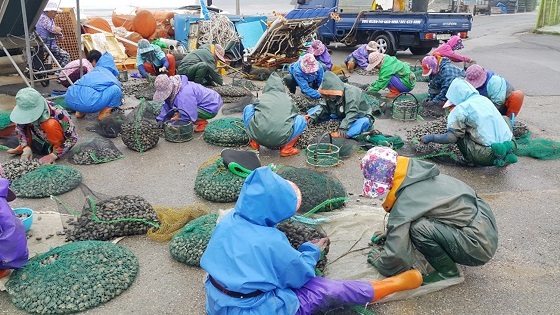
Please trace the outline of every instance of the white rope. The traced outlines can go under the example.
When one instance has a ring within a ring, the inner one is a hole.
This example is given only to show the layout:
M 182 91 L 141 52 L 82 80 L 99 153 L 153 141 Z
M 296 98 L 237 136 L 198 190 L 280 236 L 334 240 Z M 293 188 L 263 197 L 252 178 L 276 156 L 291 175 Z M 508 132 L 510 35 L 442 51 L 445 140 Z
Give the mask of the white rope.
M 225 48 L 231 42 L 237 42 L 240 38 L 238 34 L 235 30 L 233 22 L 229 20 L 229 18 L 224 15 L 212 13 L 210 20 L 199 21 L 199 31 L 198 42 L 201 44 L 211 44 L 216 43 L 220 45 Z

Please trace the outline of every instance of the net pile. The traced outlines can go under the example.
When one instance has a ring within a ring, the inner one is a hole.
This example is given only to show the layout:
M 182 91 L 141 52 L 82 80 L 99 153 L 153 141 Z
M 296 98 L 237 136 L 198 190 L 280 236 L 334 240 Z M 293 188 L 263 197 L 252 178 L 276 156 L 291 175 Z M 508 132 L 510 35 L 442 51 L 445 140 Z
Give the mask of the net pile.
M 13 304 L 20 309 L 29 313 L 40 314 L 64 314 L 78 312 L 93 308 L 107 302 L 122 293 L 130 286 L 137 276 L 139 265 L 138 261 L 134 254 L 125 248 L 108 242 L 88 241 L 68 244 L 54 248 L 47 252 L 32 258 L 21 268 L 12 273 L 6 285 L 6 289 Z
M 326 237 L 327 237 L 326 233 L 319 227 L 306 224 L 293 220 L 289 219 L 278 224 L 277 228 L 285 234 L 290 242 L 291 246 L 295 249 L 298 249 L 305 242 Z M 324 252 L 321 256 L 321 259 L 317 262 L 316 269 L 321 276 L 326 266 L 327 260 L 327 255 L 329 250 L 329 246 L 327 246 Z
M 3 171 L 1 176 L 12 182 L 16 180 L 22 176 L 42 166 L 42 164 L 36 159 L 28 160 L 12 159 L 2 164 Z
M 119 159 L 124 157 L 124 156 L 111 141 L 104 138 L 95 137 L 85 142 L 75 145 L 69 153 L 69 159 L 72 163 L 84 165 L 105 163 Z
M 170 253 L 175 260 L 190 266 L 200 266 L 200 260 L 203 254 L 206 249 L 213 231 L 216 225 L 218 217 L 218 213 L 204 215 L 189 222 L 172 238 L 169 247 Z
M 11 111 L 12 110 L 0 110 L 0 130 L 1 130 L 12 124 L 10 117 Z
M 225 147 L 233 147 L 247 145 L 249 142 L 249 137 L 244 127 L 243 121 L 239 118 L 226 117 L 210 121 L 205 130 L 203 136 L 204 141 L 213 145 Z
M 18 197 L 29 198 L 39 198 L 48 197 L 52 195 L 59 195 L 69 191 L 77 187 L 82 181 L 82 175 L 78 170 L 68 166 L 60 165 L 46 165 L 28 173 L 20 177 L 11 184 L 11 188 Z
M 227 85 L 221 85 L 223 86 L 208 87 L 219 94 L 220 94 L 224 103 L 236 103 L 240 101 L 244 97 L 248 96 L 252 96 L 251 91 L 247 88 L 239 86 Z
M 236 201 L 241 191 L 242 186 L 244 182 L 244 178 L 238 176 L 232 173 L 223 163 L 223 159 L 219 158 L 216 162 L 203 169 L 200 169 L 195 180 L 194 188 L 196 193 L 205 200 L 224 203 Z
M 560 142 L 548 139 L 531 139 L 531 132 L 527 132 L 517 140 L 516 139 L 517 149 L 516 155 L 521 156 L 527 156 L 538 159 L 545 160 L 551 160 L 560 158 Z
M 121 138 L 124 144 L 130 149 L 141 153 L 151 149 L 156 146 L 162 134 L 162 129 L 158 128 L 156 122 L 154 113 L 147 109 L 147 102 L 143 100 L 127 117 L 126 122 L 122 125 Z
M 300 137 L 296 142 L 295 147 L 301 149 L 305 149 L 308 145 L 313 143 L 317 143 L 319 137 L 326 133 L 330 133 L 338 131 L 340 125 L 340 121 L 332 119 L 327 121 L 323 122 L 316 123 L 310 126 L 308 125 L 306 129 L 305 129 Z
M 298 211 L 308 213 L 330 211 L 342 207 L 347 198 L 346 190 L 341 182 L 333 176 L 328 174 L 322 173 L 309 169 L 285 166 L 278 168 L 277 172 L 281 177 L 294 183 L 299 187 L 302 197 L 301 205 Z
M 425 144 L 420 141 L 421 136 L 428 134 L 443 134 L 447 132 L 447 124 L 445 116 L 412 128 L 406 131 L 407 140 L 412 144 L 414 150 L 414 154 L 419 158 L 423 159 L 428 158 L 434 158 L 444 162 L 448 161 L 449 159 L 453 162 L 463 162 L 464 159 L 456 144 L 443 144 L 433 143 Z
M 179 208 L 175 208 L 159 206 L 154 206 L 154 210 L 157 214 L 159 222 L 159 228 L 154 227 L 149 229 L 147 234 L 150 239 L 160 242 L 170 241 L 175 234 L 189 222 L 201 216 L 209 213 L 210 211 L 207 206 L 200 204 L 191 205 Z
M 386 135 L 382 134 L 377 131 L 359 135 L 355 138 L 362 143 L 361 147 L 368 150 L 375 146 L 383 146 L 390 147 L 396 150 L 400 149 L 404 146 L 404 142 L 400 136 L 396 135 Z

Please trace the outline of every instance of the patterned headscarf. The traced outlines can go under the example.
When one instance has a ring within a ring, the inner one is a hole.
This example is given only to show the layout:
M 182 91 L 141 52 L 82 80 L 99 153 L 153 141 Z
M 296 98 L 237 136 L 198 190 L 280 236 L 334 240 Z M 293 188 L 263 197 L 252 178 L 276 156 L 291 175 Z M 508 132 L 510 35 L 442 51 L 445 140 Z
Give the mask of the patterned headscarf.
M 319 70 L 319 66 L 318 63 L 313 54 L 309 53 L 307 53 L 302 57 L 300 59 L 300 66 L 303 72 L 307 74 L 315 73 Z
M 396 168 L 398 153 L 390 148 L 386 147 L 374 147 L 368 151 L 361 161 L 360 167 L 364 176 L 363 195 L 364 196 L 375 198 L 381 195 L 388 193 L 392 187 L 392 184 Z
M 307 52 L 310 53 L 311 53 L 315 56 L 319 56 L 323 54 L 325 52 L 326 48 L 324 44 L 319 40 L 315 40 L 311 43 L 313 44 L 309 47 Z

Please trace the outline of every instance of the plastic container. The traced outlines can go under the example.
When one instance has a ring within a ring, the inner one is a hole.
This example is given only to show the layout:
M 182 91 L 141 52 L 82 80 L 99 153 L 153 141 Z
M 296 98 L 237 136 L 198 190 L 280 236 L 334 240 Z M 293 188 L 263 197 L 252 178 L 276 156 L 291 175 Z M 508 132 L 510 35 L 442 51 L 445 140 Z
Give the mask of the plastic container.
M 32 226 L 34 214 L 33 210 L 32 210 L 28 208 L 16 208 L 18 209 L 13 209 L 13 212 L 16 214 L 26 214 L 24 213 L 30 214 L 30 216 L 22 221 L 23 224 L 25 229 L 25 232 L 28 232 Z
M 332 143 L 332 136 L 328 133 L 324 133 L 318 140 L 316 144 L 311 144 L 307 146 L 306 153 L 306 159 L 307 163 L 316 167 L 330 167 L 338 165 L 340 163 L 339 154 L 340 148 Z M 328 135 L 330 140 L 328 143 L 321 142 L 322 139 Z

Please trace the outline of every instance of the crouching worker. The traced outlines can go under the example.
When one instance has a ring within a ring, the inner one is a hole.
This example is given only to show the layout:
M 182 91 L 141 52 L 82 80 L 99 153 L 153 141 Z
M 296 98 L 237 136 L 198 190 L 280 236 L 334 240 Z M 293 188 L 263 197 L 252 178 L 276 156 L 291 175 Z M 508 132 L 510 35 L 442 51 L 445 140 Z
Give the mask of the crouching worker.
M 378 46 L 375 41 L 371 41 L 367 44 L 363 44 L 349 55 L 345 58 L 345 63 L 349 71 L 352 73 L 356 66 L 357 66 L 365 71 L 369 64 L 368 57 L 372 52 L 378 52 Z
M 341 119 L 341 123 L 338 132 L 333 133 L 331 136 L 345 138 L 352 138 L 373 128 L 374 118 L 372 114 L 372 107 L 366 101 L 363 91 L 357 87 L 342 82 L 339 77 L 332 72 L 327 72 L 319 91 L 325 99 L 325 104 L 318 105 L 310 109 L 307 113 L 308 125 L 332 119 Z
M 379 76 L 377 80 L 370 85 L 369 92 L 372 93 L 376 93 L 382 89 L 387 88 L 390 92 L 385 96 L 388 98 L 393 98 L 404 92 L 409 92 L 415 87 L 416 79 L 415 75 L 412 72 L 408 63 L 401 62 L 395 57 L 376 52 L 372 52 L 368 57 L 369 64 L 366 69 L 366 71 L 371 71 L 375 68 L 379 68 Z
M 371 251 L 368 260 L 384 276 L 391 276 L 410 269 L 416 261 L 415 247 L 436 271 L 423 276 L 424 285 L 460 275 L 456 263 L 469 266 L 481 266 L 488 262 L 495 254 L 498 243 L 498 235 L 496 221 L 490 207 L 484 200 L 480 199 L 472 188 L 458 179 L 441 174 L 437 166 L 431 163 L 399 156 L 395 151 L 387 147 L 374 147 L 368 151 L 362 159 L 360 166 L 364 177 L 363 196 L 384 199 L 382 206 L 388 214 L 386 232 L 376 232 L 371 240 L 379 245 Z
M 315 266 L 328 242 L 328 238 L 306 242 L 297 249 L 292 248 L 285 234 L 276 228 L 277 224 L 293 216 L 301 202 L 301 195 L 297 186 L 276 174 L 268 167 L 260 167 L 251 173 L 246 179 L 235 208 L 217 223 L 206 250 L 201 259 L 201 267 L 209 274 L 205 283 L 207 299 L 206 310 L 209 315 L 218 314 L 311 314 L 345 305 L 361 305 L 378 300 L 391 293 L 419 287 L 422 281 L 421 274 L 415 270 L 411 270 L 395 277 L 377 281 L 350 281 L 332 280 L 315 276 Z
M 290 92 L 290 93 L 294 94 L 298 85 L 303 94 L 309 97 L 317 99 L 321 97 L 321 96 L 317 90 L 322 83 L 324 72 L 323 68 L 311 53 L 307 53 L 289 66 L 289 74 L 285 76 L 284 81 Z
M 443 107 L 451 111 L 447 119 L 447 127 L 448 131 L 444 134 L 429 134 L 421 137 L 421 141 L 426 144 L 432 142 L 443 144 L 450 143 L 456 143 L 463 156 L 468 163 L 483 166 L 496 166 L 501 167 L 518 162 L 515 153 L 515 145 L 512 141 L 513 136 L 510 120 L 501 115 L 490 100 L 480 95 L 476 89 L 463 78 L 456 78 L 451 84 L 446 95 L 448 100 Z
M 20 155 L 22 160 L 31 160 L 33 153 L 44 155 L 39 161 L 44 164 L 52 164 L 56 160 L 63 156 L 77 143 L 78 137 L 73 123 L 67 111 L 44 99 L 41 94 L 32 88 L 28 87 L 20 90 L 16 95 L 16 105 L 10 116 L 11 121 L 17 124 L 16 132 L 20 145 L 16 148 L 8 150 L 6 153 Z
M 150 75 L 156 76 L 162 74 L 175 75 L 176 69 L 176 65 L 175 57 L 171 54 L 165 54 L 159 46 L 149 43 L 149 41 L 145 39 L 138 40 L 137 61 L 137 67 L 140 74 L 144 79 Z
M 76 111 L 76 118 L 82 118 L 88 113 L 94 113 L 99 112 L 98 116 L 98 120 L 108 117 L 113 109 L 121 105 L 123 97 L 122 86 L 118 79 L 119 72 L 116 67 L 112 56 L 109 52 L 105 52 L 102 56 L 98 50 L 93 50 L 88 53 L 88 59 L 91 59 L 94 67 L 90 72 L 85 75 L 73 85 L 69 87 L 65 96 L 66 103 L 69 108 Z
M 164 102 L 160 115 L 156 119 L 162 127 L 165 119 L 175 120 L 178 119 L 192 121 L 195 127 L 194 132 L 203 132 L 208 124 L 207 120 L 216 116 L 223 103 L 221 96 L 216 92 L 199 84 L 189 81 L 188 77 L 181 75 L 170 76 L 164 75 L 158 75 L 153 83 L 156 90 L 153 97 L 153 102 Z M 178 115 L 171 117 L 167 117 L 172 110 L 177 110 Z
M 182 59 L 178 67 L 178 74 L 187 76 L 191 82 L 193 82 L 207 86 L 219 85 L 223 85 L 223 79 L 218 72 L 217 63 L 219 61 L 226 63 L 225 56 L 225 49 L 221 46 L 217 44 L 209 44 L 207 45 L 203 45 L 191 52 Z
M 292 100 L 285 92 L 282 80 L 275 72 L 268 79 L 261 95 L 255 104 L 246 106 L 243 112 L 243 120 L 248 134 L 251 139 L 250 144 L 253 149 L 258 150 L 261 144 L 270 148 L 281 147 L 280 154 L 282 157 L 298 154 L 300 150 L 293 147 L 307 125 L 305 118 L 301 115 L 297 115 L 298 111 Z

